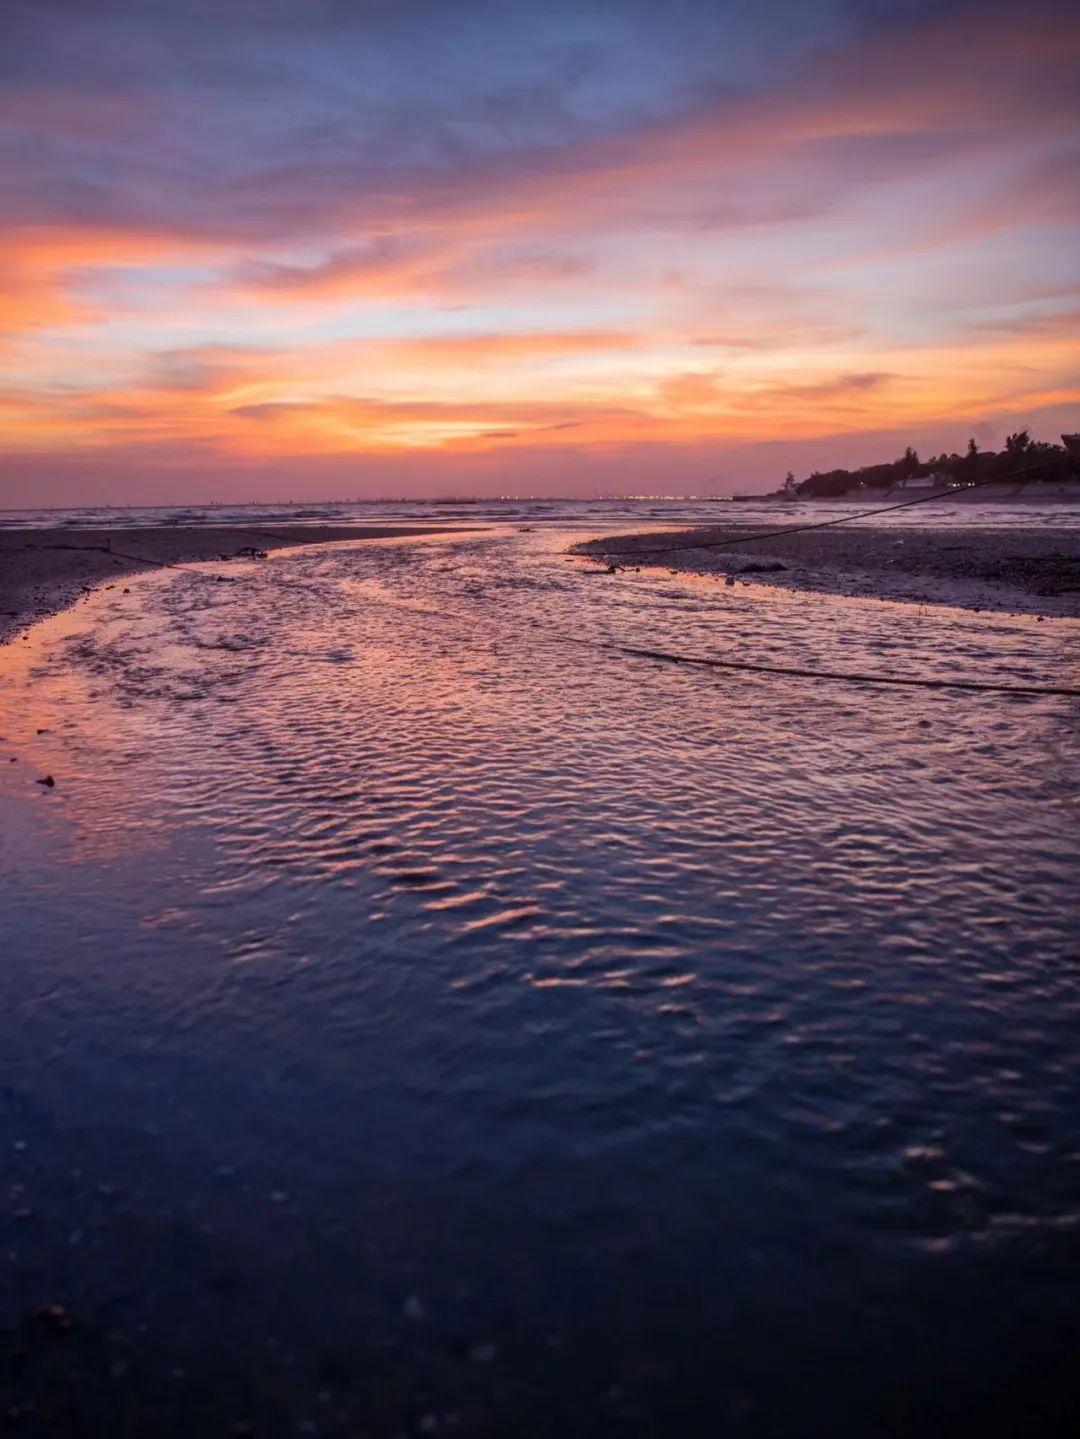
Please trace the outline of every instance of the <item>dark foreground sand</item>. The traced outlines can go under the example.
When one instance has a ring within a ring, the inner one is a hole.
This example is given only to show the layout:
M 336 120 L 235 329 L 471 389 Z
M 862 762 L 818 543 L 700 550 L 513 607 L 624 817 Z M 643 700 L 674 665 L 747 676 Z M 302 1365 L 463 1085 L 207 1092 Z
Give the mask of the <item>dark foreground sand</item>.
M 48 529 L 0 530 L 0 643 L 7 642 L 36 620 L 70 606 L 97 584 L 116 582 L 141 570 L 185 562 L 236 558 L 257 551 L 331 541 L 406 537 L 447 532 L 447 526 L 396 526 L 392 525 L 310 526 L 269 525 L 255 528 L 228 526 L 113 528 L 69 530 Z
M 763 583 L 802 590 L 1041 615 L 1080 616 L 1080 528 L 1053 526 L 1009 529 L 954 526 L 895 528 L 865 528 L 849 526 L 798 532 L 796 526 L 747 524 L 599 538 L 574 547 L 575 553 L 622 566 L 661 566 L 670 570 L 730 576 L 738 583 Z M 765 529 L 782 532 L 770 539 L 753 539 Z M 706 548 L 711 541 L 724 541 L 723 547 Z

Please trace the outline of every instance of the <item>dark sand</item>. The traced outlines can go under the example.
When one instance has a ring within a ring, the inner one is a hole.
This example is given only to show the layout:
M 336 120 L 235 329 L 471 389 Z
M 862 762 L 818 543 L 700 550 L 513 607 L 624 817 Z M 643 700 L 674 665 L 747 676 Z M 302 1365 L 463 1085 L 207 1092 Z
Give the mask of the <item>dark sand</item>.
M 627 566 L 660 566 L 670 570 L 735 577 L 736 583 L 764 583 L 792 589 L 919 603 L 943 604 L 975 610 L 986 609 L 1039 615 L 1080 616 L 1080 528 L 1053 526 L 1009 529 L 956 526 L 873 528 L 851 526 L 796 532 L 797 526 L 742 524 L 658 533 L 622 535 L 593 540 L 574 547 L 574 553 Z M 774 538 L 754 540 L 764 529 L 780 531 Z M 724 547 L 706 548 L 707 541 L 724 541 Z
M 443 533 L 460 527 L 382 525 L 326 526 L 269 525 L 255 528 L 228 526 L 63 529 L 52 528 L 0 530 L 0 643 L 9 641 L 33 622 L 74 604 L 97 584 L 117 582 L 141 570 L 186 562 L 237 558 L 255 551 L 334 541 L 393 538 Z

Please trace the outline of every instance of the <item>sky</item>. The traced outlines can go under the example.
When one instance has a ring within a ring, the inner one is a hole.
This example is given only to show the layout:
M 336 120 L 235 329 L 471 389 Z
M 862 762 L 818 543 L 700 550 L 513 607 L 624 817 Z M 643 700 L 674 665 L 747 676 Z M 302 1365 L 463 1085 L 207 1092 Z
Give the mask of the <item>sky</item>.
M 1080 427 L 1080 21 L 1075 5 L 845 0 L 254 0 L 4 0 L 0 35 L 0 506 L 483 494 L 724 493 L 775 488 L 787 472 L 875 462 L 903 451 L 995 446 L 1023 425 L 1045 440 Z

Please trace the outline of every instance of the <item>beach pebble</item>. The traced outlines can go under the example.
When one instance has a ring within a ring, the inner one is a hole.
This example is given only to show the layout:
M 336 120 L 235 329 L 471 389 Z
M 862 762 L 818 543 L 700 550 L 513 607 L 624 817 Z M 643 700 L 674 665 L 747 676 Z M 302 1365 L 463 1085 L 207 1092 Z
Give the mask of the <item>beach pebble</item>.
M 474 1345 L 470 1352 L 470 1359 L 476 1363 L 490 1363 L 495 1359 L 497 1351 L 496 1346 L 488 1341 Z
M 419 1296 L 411 1295 L 406 1300 L 403 1307 L 403 1311 L 406 1317 L 415 1321 L 420 1321 L 426 1316 L 426 1309 Z

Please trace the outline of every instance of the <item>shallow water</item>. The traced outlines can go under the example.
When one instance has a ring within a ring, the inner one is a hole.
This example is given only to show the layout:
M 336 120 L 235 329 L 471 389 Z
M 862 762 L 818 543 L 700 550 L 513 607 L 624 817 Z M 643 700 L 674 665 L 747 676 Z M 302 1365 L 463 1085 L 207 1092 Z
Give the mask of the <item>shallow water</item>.
M 11 1173 L 8 1286 L 0 1321 L 17 1326 L 42 1302 L 70 1308 L 72 1334 L 29 1337 L 6 1390 L 43 1432 L 221 1434 L 243 1420 L 262 1434 L 660 1435 L 1058 1433 L 1076 1418 L 1077 1262 L 1080 1257 L 1080 1015 L 1075 946 L 1075 701 L 871 687 L 680 669 L 604 651 L 605 640 L 794 665 L 1056 684 L 1076 661 L 1077 623 L 847 600 L 651 573 L 594 576 L 563 552 L 576 533 L 552 528 L 291 551 L 260 564 L 190 566 L 101 592 L 0 655 L 0 880 L 8 943 L 0 977 L 0 1142 Z

